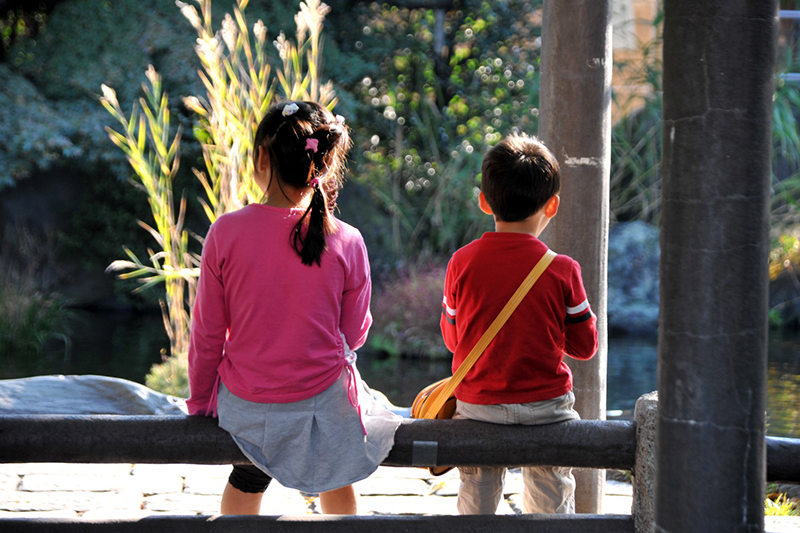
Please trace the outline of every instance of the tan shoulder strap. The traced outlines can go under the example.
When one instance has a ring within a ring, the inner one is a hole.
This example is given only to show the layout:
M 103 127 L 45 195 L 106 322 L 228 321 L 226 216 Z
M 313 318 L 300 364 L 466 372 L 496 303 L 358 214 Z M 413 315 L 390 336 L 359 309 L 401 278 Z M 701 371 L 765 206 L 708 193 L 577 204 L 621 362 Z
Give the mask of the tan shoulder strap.
M 427 412 L 423 414 L 423 418 L 434 418 L 436 414 L 478 359 L 495 336 L 549 265 L 558 254 L 548 249 L 544 255 L 538 262 L 523 281 L 493 322 L 473 348 Z

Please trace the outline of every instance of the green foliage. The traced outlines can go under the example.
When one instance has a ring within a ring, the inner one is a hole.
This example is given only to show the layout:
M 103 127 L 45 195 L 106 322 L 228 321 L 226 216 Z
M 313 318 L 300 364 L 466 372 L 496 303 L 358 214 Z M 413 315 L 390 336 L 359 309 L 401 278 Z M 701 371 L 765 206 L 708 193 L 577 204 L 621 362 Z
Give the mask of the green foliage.
M 56 107 L 42 95 L 32 83 L 10 69 L 7 65 L 0 63 L 0 107 L 3 111 L 0 115 L 0 128 L 4 133 L 0 137 L 0 189 L 13 185 L 15 181 L 28 176 L 34 167 L 46 169 L 61 161 L 69 161 L 84 156 L 84 149 L 76 142 L 79 125 L 64 118 Z
M 71 331 L 68 319 L 69 311 L 66 307 L 62 298 L 55 294 L 47 294 L 28 285 L 20 285 L 4 282 L 0 286 L 0 356 L 27 357 L 39 353 L 47 341 L 56 339 L 63 342 L 68 353 Z
M 661 189 L 662 111 L 662 65 L 660 53 L 662 43 L 661 30 L 661 16 L 652 22 L 656 32 L 656 38 L 651 42 L 641 44 L 641 59 L 615 62 L 615 69 L 621 73 L 627 84 L 644 88 L 644 94 L 631 98 L 613 94 L 614 101 L 622 110 L 634 105 L 639 104 L 637 109 L 624 117 L 611 128 L 611 159 L 609 208 L 612 220 L 620 221 L 641 220 L 658 225 L 660 219 Z
M 0 251 L 0 357 L 28 357 L 40 353 L 45 343 L 54 339 L 64 343 L 66 354 L 69 350 L 72 314 L 66 307 L 64 299 L 47 289 L 44 279 L 45 271 L 52 268 L 54 260 L 55 238 L 52 234 L 40 238 L 24 228 L 8 226 L 5 230 Z
M 98 87 L 102 84 L 120 88 L 119 97 L 126 105 L 138 98 L 140 73 L 150 64 L 171 74 L 165 89 L 170 92 L 185 93 L 197 84 L 195 74 L 196 64 L 191 47 L 193 40 L 190 29 L 184 24 L 174 3 L 155 0 L 119 0 L 112 3 L 101 0 L 72 0 L 58 3 L 49 17 L 47 29 L 35 40 L 25 40 L 13 49 L 11 61 L 20 71 L 34 80 L 48 98 L 55 100 L 95 99 Z M 64 45 L 65 36 L 69 36 L 69 46 Z
M 188 359 L 185 353 L 169 357 L 164 356 L 161 364 L 153 365 L 149 373 L 146 377 L 145 384 L 149 388 L 166 394 L 183 398 L 189 398 L 188 363 Z
M 796 435 L 800 429 L 800 412 L 797 408 L 800 403 L 800 376 L 786 374 L 780 367 L 769 365 L 767 376 L 767 406 L 769 431 L 771 435 L 782 436 L 789 436 Z
M 538 40 L 540 10 L 529 2 L 513 1 L 498 4 L 466 1 L 460 10 L 448 13 L 443 29 L 455 42 L 447 64 L 432 47 L 437 40 L 433 12 L 371 4 L 364 26 L 364 47 L 386 58 L 372 77 L 365 77 L 353 91 L 380 114 L 358 118 L 372 134 L 356 135 L 357 180 L 369 188 L 374 198 L 391 216 L 391 236 L 381 245 L 390 249 L 394 262 L 404 257 L 429 256 L 443 258 L 491 227 L 491 219 L 482 214 L 477 206 L 480 166 L 484 152 L 511 131 L 536 132 L 538 109 Z
M 45 28 L 47 20 L 47 15 L 46 11 L 47 7 L 44 3 L 40 3 L 37 11 L 25 11 L 22 9 L 11 9 L 0 15 L 0 58 L 3 58 L 10 50 L 13 43 L 17 40 L 33 37 Z
M 797 502 L 787 498 L 786 494 L 770 494 L 765 500 L 765 516 L 800 516 L 800 512 L 798 512 L 798 507 Z
M 800 265 L 800 212 L 798 212 L 798 199 L 800 199 L 800 136 L 797 119 L 800 112 L 800 87 L 785 83 L 780 77 L 774 100 L 773 113 L 773 187 L 774 193 L 771 205 L 771 222 L 770 277 L 774 279 L 784 272 L 793 273 L 794 269 Z M 785 72 L 800 72 L 800 63 L 788 53 L 788 65 Z

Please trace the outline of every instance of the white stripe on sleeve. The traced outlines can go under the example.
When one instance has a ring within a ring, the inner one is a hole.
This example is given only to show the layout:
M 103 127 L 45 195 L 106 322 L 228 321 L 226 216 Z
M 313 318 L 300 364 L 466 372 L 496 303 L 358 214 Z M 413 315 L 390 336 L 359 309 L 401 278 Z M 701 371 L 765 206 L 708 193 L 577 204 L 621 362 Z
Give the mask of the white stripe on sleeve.
M 447 313 L 450 317 L 455 317 L 456 315 L 456 309 L 452 308 L 448 306 L 447 301 L 446 295 L 445 294 L 443 301 L 443 305 Z
M 566 313 L 571 315 L 580 313 L 584 311 L 589 307 L 589 303 L 587 299 L 577 306 L 573 307 L 567 307 L 566 311 L 568 312 Z

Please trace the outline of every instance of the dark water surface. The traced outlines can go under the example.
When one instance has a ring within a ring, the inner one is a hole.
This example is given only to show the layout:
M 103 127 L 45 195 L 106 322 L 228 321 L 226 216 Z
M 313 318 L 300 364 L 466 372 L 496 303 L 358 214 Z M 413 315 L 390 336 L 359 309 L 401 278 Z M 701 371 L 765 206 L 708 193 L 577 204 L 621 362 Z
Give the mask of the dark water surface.
M 54 345 L 45 355 L 30 359 L 8 358 L 0 362 L 0 379 L 52 374 L 97 374 L 122 378 L 141 383 L 152 365 L 161 361 L 161 350 L 169 346 L 160 315 L 139 316 L 125 313 L 83 313 L 75 326 L 72 346 L 66 351 L 63 345 Z M 657 382 L 657 339 L 649 338 L 609 338 L 607 407 L 610 417 L 631 417 L 636 399 L 641 395 L 655 390 Z M 768 435 L 800 437 L 800 333 L 776 333 L 770 334 L 768 365 Z M 449 361 L 408 360 L 383 360 L 363 348 L 359 353 L 358 367 L 363 377 L 372 388 L 382 391 L 396 405 L 409 406 L 417 392 L 426 385 L 450 374 Z

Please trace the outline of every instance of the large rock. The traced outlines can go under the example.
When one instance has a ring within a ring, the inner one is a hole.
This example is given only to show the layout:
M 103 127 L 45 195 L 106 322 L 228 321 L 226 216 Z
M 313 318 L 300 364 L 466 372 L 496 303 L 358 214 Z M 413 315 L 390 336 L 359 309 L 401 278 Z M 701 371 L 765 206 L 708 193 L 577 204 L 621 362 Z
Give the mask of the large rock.
M 94 375 L 51 375 L 0 381 L 0 414 L 103 414 L 126 415 L 177 415 L 186 414 L 185 400 L 154 391 L 140 384 L 117 378 Z
M 610 230 L 608 258 L 608 325 L 610 334 L 651 335 L 657 332 L 659 304 L 659 265 L 660 257 L 659 228 L 640 221 L 615 224 Z

